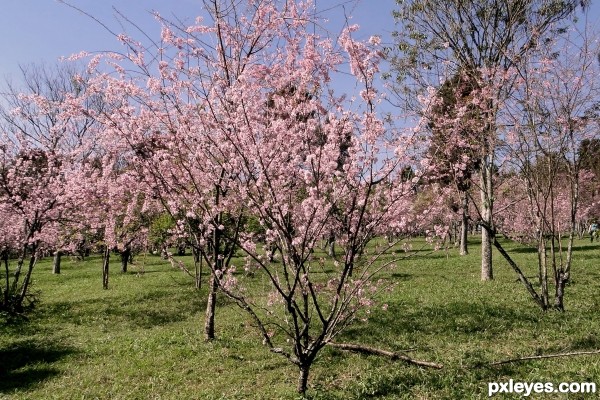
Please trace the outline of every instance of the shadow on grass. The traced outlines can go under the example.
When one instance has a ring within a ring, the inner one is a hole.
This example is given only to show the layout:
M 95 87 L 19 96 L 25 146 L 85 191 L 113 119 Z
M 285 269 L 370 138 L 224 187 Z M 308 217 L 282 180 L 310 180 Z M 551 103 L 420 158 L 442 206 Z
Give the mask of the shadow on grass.
M 391 276 L 396 281 L 407 281 L 414 278 L 412 274 L 400 273 L 392 273 Z
M 344 334 L 344 340 L 360 341 L 367 340 L 365 344 L 372 340 L 373 326 L 377 327 L 376 331 L 381 333 L 381 337 L 395 337 L 402 334 L 435 335 L 452 333 L 459 335 L 478 335 L 493 336 L 505 333 L 517 326 L 534 323 L 537 317 L 530 309 L 521 310 L 503 306 L 480 303 L 471 303 L 467 301 L 454 301 L 441 305 L 424 307 L 417 305 L 410 306 L 404 305 L 389 305 L 389 310 L 374 312 L 369 318 L 369 328 L 363 325 L 348 329 Z
M 522 247 L 514 247 L 507 250 L 507 252 L 511 253 L 524 254 L 533 254 L 537 253 L 537 248 L 525 246 L 520 246 Z
M 471 379 L 467 371 L 454 369 L 450 374 L 445 370 L 425 370 L 412 366 L 408 366 L 401 364 L 390 364 L 389 369 L 383 373 L 365 373 L 366 376 L 351 383 L 343 389 L 343 393 L 327 393 L 327 387 L 321 387 L 317 383 L 308 398 L 312 400 L 340 400 L 350 398 L 358 400 L 383 398 L 406 399 L 424 398 L 431 399 L 439 398 L 448 399 L 467 399 L 474 398 L 472 392 L 465 392 L 464 388 L 460 385 L 453 384 L 452 381 L 466 379 Z M 478 375 L 489 381 L 497 380 L 496 370 L 480 369 Z
M 128 272 L 119 272 L 124 275 L 138 276 L 142 276 L 148 274 L 163 273 L 165 272 L 157 269 L 156 270 L 150 269 L 145 269 L 134 267 L 129 267 L 127 271 Z
M 58 319 L 63 322 L 67 322 L 79 325 L 94 325 L 98 323 L 124 324 L 139 328 L 147 329 L 157 326 L 162 326 L 183 321 L 199 313 L 203 313 L 206 306 L 206 299 L 205 294 L 197 291 L 197 296 L 190 296 L 189 293 L 157 289 L 131 296 L 125 300 L 121 297 L 117 298 L 99 298 L 74 301 L 67 301 L 57 302 L 44 306 L 43 312 L 47 318 Z M 222 301 L 217 301 L 217 307 L 222 306 Z
M 418 338 L 416 347 L 420 350 L 436 350 L 436 339 L 443 337 L 460 344 L 472 341 L 483 343 L 522 329 L 526 330 L 539 328 L 540 321 L 546 320 L 546 324 L 554 325 L 547 315 L 533 308 L 518 308 L 489 303 L 473 303 L 466 301 L 451 301 L 445 304 L 421 307 L 418 303 L 390 304 L 388 310 L 373 312 L 368 324 L 355 326 L 344 332 L 338 341 L 356 343 L 396 351 L 412 347 L 411 338 Z M 473 398 L 473 393 L 482 390 L 483 386 L 477 386 L 482 382 L 496 381 L 498 376 L 514 376 L 524 372 L 519 363 L 496 366 L 490 366 L 491 359 L 488 350 L 484 348 L 471 348 L 461 352 L 460 363 L 447 363 L 442 371 L 427 370 L 420 373 L 418 368 L 410 366 L 406 367 L 401 363 L 390 363 L 389 373 L 362 377 L 344 389 L 352 392 L 352 398 L 410 398 L 411 391 L 426 388 L 429 393 L 443 392 L 442 398 Z M 552 343 L 539 348 L 540 354 L 550 354 L 564 351 L 565 345 L 568 350 L 584 350 L 595 349 L 600 346 L 600 337 L 593 332 L 583 333 L 577 336 L 571 335 L 571 340 L 566 342 Z M 333 358 L 347 356 L 338 350 L 332 353 Z M 471 384 L 459 385 L 453 383 L 462 379 Z M 426 356 L 421 358 L 436 362 L 435 356 Z M 564 323 L 557 319 L 554 330 Z
M 521 245 L 513 245 L 513 242 L 507 242 L 502 244 L 507 247 L 507 251 L 510 253 L 527 254 L 532 254 L 537 253 L 537 248 L 533 246 Z M 583 252 L 594 250 L 600 250 L 600 243 L 580 244 L 576 243 L 572 249 L 576 252 L 582 251 Z M 566 243 L 563 248 L 566 249 Z
M 52 365 L 65 356 L 75 353 L 74 349 L 50 343 L 42 343 L 27 341 L 28 342 L 17 343 L 10 347 L 5 349 L 0 349 L 0 393 L 7 393 L 16 390 L 24 390 L 41 383 L 45 380 L 60 374 L 60 370 Z
M 588 334 L 581 337 L 573 338 L 570 342 L 569 348 L 574 350 L 578 350 L 582 351 L 592 349 L 596 349 L 600 347 L 600 339 L 593 333 Z
M 575 245 L 573 249 L 575 250 L 573 251 L 583 251 L 596 250 L 600 250 L 600 245 L 597 243 L 593 243 L 595 244 L 583 245 Z

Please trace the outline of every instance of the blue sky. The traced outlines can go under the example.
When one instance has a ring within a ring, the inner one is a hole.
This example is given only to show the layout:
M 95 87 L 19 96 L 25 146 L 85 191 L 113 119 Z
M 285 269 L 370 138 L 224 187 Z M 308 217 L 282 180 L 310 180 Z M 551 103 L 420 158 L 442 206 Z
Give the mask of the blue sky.
M 59 59 L 84 50 L 91 52 L 122 49 L 121 44 L 96 22 L 56 0 L 4 0 L 0 14 L 0 82 L 9 77 L 19 80 L 18 66 L 44 62 L 51 65 L 57 63 Z M 156 37 L 159 33 L 159 26 L 149 12 L 155 10 L 168 18 L 175 16 L 182 20 L 191 24 L 196 16 L 202 13 L 202 0 L 66 0 L 71 4 L 86 11 L 118 33 L 126 29 L 130 35 L 137 39 L 141 36 L 130 26 L 122 27 L 115 17 L 114 7 L 137 24 L 145 31 Z M 389 40 L 390 34 L 395 28 L 391 12 L 395 8 L 396 0 L 316 0 L 317 10 L 323 10 L 324 14 L 330 21 L 328 29 L 335 33 L 339 32 L 345 20 L 345 15 L 352 15 L 352 22 L 362 25 L 358 36 L 365 39 L 376 33 Z M 589 21 L 592 26 L 600 26 L 600 2 L 593 0 L 589 15 Z
M 19 78 L 18 66 L 38 63 L 54 64 L 62 57 L 77 53 L 83 50 L 91 52 L 121 49 L 121 45 L 103 28 L 97 23 L 73 9 L 55 0 L 9 0 L 3 2 L 0 17 L 0 81 L 7 77 Z M 135 39 L 140 36 L 130 25 L 123 28 L 115 17 L 114 7 L 147 32 L 158 36 L 159 30 L 158 24 L 150 14 L 154 9 L 167 18 L 174 16 L 191 24 L 196 16 L 202 13 L 202 0 L 68 0 L 69 3 L 86 11 L 118 33 L 126 29 Z M 352 21 L 361 25 L 361 34 L 366 38 L 376 33 L 388 38 L 395 26 L 391 14 L 396 0 L 316 0 L 318 10 L 325 10 L 325 15 L 330 21 L 332 31 L 339 30 L 345 20 L 344 14 L 352 15 Z

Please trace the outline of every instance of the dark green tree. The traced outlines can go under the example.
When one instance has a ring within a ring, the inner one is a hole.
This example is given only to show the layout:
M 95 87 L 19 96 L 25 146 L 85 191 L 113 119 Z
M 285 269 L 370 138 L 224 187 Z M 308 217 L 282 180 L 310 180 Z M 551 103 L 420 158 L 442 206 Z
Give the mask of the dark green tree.
M 479 170 L 480 158 L 478 153 L 479 139 L 476 129 L 472 129 L 472 123 L 478 124 L 479 108 L 471 103 L 471 98 L 477 88 L 477 82 L 470 79 L 468 74 L 458 73 L 442 84 L 437 93 L 438 100 L 432 108 L 429 118 L 429 126 L 431 133 L 427 155 L 435 173 L 432 178 L 444 186 L 455 185 L 461 204 L 456 206 L 456 211 L 460 210 L 461 217 L 460 230 L 460 255 L 468 254 L 467 242 L 469 219 L 469 192 L 473 175 Z M 462 138 L 461 142 L 456 142 L 452 136 L 458 134 Z

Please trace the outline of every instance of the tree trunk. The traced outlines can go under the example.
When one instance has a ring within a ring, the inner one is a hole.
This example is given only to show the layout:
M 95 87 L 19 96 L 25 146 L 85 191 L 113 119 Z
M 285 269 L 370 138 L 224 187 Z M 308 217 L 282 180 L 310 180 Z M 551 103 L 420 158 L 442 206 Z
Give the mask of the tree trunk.
M 55 274 L 60 274 L 62 251 L 59 249 L 57 249 L 54 254 L 53 263 L 53 268 L 52 273 Z
M 27 271 L 21 285 L 19 285 L 22 270 L 29 246 L 26 243 L 23 247 L 22 252 L 18 259 L 17 266 L 13 275 L 13 280 L 11 284 L 9 284 L 9 280 L 10 276 L 8 260 L 9 255 L 7 248 L 2 254 L 2 258 L 4 262 L 6 277 L 6 283 L 2 308 L 10 312 L 14 312 L 19 313 L 23 311 L 23 302 L 27 296 L 32 273 L 34 267 L 37 261 L 37 243 L 31 244 L 31 253 L 28 266 Z
M 335 235 L 332 230 L 329 235 L 328 237 L 327 244 L 327 253 L 329 257 L 335 258 L 336 254 L 335 253 Z
M 572 231 L 569 236 L 565 266 L 564 270 L 565 278 L 565 282 L 569 282 L 570 278 L 571 267 L 572 261 L 573 247 L 575 235 L 576 234 Z
M 468 227 L 469 222 L 468 199 L 468 195 L 465 190 L 462 194 L 462 212 L 461 219 L 460 242 L 460 255 L 468 255 L 468 231 L 469 225 Z
M 200 290 L 202 287 L 202 266 L 203 261 L 200 252 L 196 247 L 192 247 L 192 251 L 194 264 L 195 274 L 195 285 L 196 289 Z
M 488 281 L 493 279 L 492 260 L 493 222 L 492 217 L 493 197 L 492 174 L 492 163 L 488 154 L 483 159 L 480 176 L 481 184 L 481 217 L 482 221 L 481 244 L 481 254 L 482 258 L 481 271 L 481 281 Z
M 205 330 L 205 340 L 213 340 L 215 337 L 215 318 L 216 298 L 216 294 L 218 286 L 217 278 L 214 271 L 211 271 L 211 275 L 209 285 L 209 292 L 207 298 L 207 305 L 206 310 L 204 332 Z
M 308 379 L 309 375 L 309 366 L 304 366 L 304 365 L 299 367 L 299 374 L 297 390 L 298 393 L 304 396 L 307 390 Z
M 5 283 L 4 300 L 4 304 L 6 305 L 8 304 L 9 296 L 9 254 L 8 249 L 4 249 L 1 254 L 2 256 L 2 261 L 4 262 L 5 272 L 5 279 L 6 279 Z
M 109 288 L 108 283 L 109 285 L 109 266 L 110 254 L 110 250 L 108 246 L 106 246 L 103 259 L 102 275 L 103 285 L 103 289 L 107 289 Z
M 526 288 L 532 298 L 536 303 L 544 311 L 548 310 L 542 299 L 537 293 L 530 282 L 507 252 L 503 248 L 496 238 L 494 238 L 494 245 L 511 267 L 517 274 L 520 280 Z
M 567 281 L 566 275 L 561 267 L 557 274 L 557 278 L 555 290 L 555 295 L 554 308 L 560 311 L 564 311 L 564 301 L 563 303 L 564 295 L 564 291 L 565 285 Z
M 570 232 L 565 266 L 564 269 L 564 274 L 563 285 L 569 282 L 571 277 L 571 270 L 573 247 L 574 236 L 577 229 L 577 213 L 579 201 L 579 176 L 577 173 L 575 177 L 571 184 L 571 227 Z
M 492 240 L 492 236 L 489 231 L 485 228 L 483 228 L 481 234 L 482 239 L 481 248 L 481 255 L 482 259 L 481 268 L 481 281 L 488 281 L 493 279 L 492 260 L 492 251 L 491 246 Z
M 14 295 L 18 290 L 18 285 L 23 265 L 25 261 L 25 259 L 27 252 L 27 244 L 24 244 L 20 255 L 17 262 L 17 266 L 13 275 L 13 281 L 10 287 L 10 291 L 11 295 Z
M 222 272 L 223 260 L 221 253 L 221 241 L 222 235 L 221 228 L 223 214 L 220 211 L 215 218 L 215 227 L 212 233 L 212 262 L 206 311 L 205 320 L 205 340 L 213 340 L 215 337 L 215 321 L 216 295 L 219 284 L 217 274 Z M 221 189 L 219 185 L 215 185 L 215 208 L 220 206 Z M 222 171 L 221 178 L 223 177 L 224 171 Z
M 77 259 L 82 261 L 86 259 L 85 258 L 90 256 L 90 254 L 91 250 L 87 240 L 85 239 L 84 239 L 80 241 L 79 240 L 76 246 Z
M 128 263 L 130 259 L 131 255 L 131 248 L 128 246 L 124 248 L 124 249 L 121 253 L 121 272 L 123 273 L 127 273 L 128 267 Z
M 542 230 L 539 235 L 538 242 L 538 253 L 539 275 L 539 281 L 541 292 L 541 298 L 544 304 L 544 308 L 547 308 L 549 303 L 548 284 L 547 252 L 546 251 L 546 241 Z
M 22 288 L 17 302 L 16 307 L 18 311 L 23 311 L 23 303 L 27 293 L 31 279 L 32 272 L 37 260 L 37 256 L 36 252 L 37 250 L 35 245 L 30 258 L 27 273 L 23 282 Z
M 452 227 L 450 231 L 451 233 L 451 240 L 453 247 L 460 247 L 460 241 L 459 224 L 455 222 L 452 222 Z

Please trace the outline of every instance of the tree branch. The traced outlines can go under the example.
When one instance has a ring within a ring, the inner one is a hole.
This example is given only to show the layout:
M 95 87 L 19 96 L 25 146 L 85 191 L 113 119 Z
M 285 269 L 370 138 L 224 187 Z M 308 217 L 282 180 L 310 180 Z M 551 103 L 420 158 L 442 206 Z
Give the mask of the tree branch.
M 371 355 L 375 355 L 387 357 L 394 361 L 398 359 L 407 363 L 419 366 L 437 369 L 442 369 L 443 365 L 432 362 L 419 360 L 414 359 L 400 352 L 396 352 L 379 349 L 362 345 L 345 343 L 337 343 L 329 342 L 328 345 L 343 350 L 351 351 Z
M 600 350 L 595 350 L 591 351 L 571 352 L 563 353 L 551 354 L 535 356 L 529 356 L 518 358 L 499 361 L 493 362 L 488 365 L 492 366 L 503 365 L 505 364 L 524 361 L 553 358 L 565 357 L 585 355 L 591 355 L 600 354 Z

